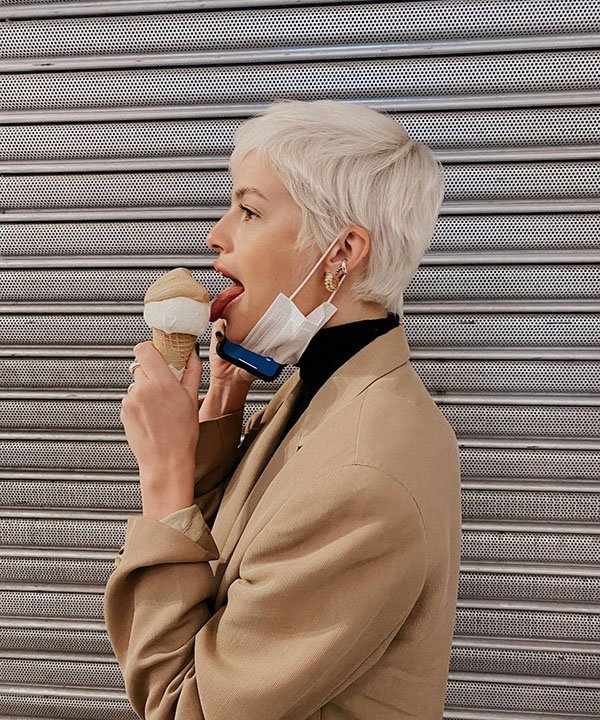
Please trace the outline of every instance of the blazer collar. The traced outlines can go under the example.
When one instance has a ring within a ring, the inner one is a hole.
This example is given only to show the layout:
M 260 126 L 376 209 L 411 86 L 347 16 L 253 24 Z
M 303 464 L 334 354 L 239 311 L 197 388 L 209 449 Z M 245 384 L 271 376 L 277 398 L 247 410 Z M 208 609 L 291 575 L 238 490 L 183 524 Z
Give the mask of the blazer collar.
M 298 450 L 315 430 L 332 414 L 349 403 L 375 381 L 407 362 L 410 357 L 410 350 L 406 340 L 403 326 L 400 325 L 377 337 L 354 355 L 334 372 L 316 393 L 307 408 L 298 420 L 300 429 L 297 441 Z M 297 385 L 302 382 L 298 371 L 288 380 L 290 393 L 297 389 Z

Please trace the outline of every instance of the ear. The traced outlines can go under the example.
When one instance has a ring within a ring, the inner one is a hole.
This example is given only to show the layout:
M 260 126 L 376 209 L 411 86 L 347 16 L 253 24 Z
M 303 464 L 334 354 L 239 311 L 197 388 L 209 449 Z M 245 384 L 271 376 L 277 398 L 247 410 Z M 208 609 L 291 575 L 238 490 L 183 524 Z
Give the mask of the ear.
M 326 261 L 326 271 L 335 272 L 340 266 L 343 260 L 346 259 L 346 266 L 349 273 L 363 267 L 367 261 L 371 246 L 371 240 L 369 232 L 365 227 L 354 225 L 349 227 L 345 235 L 341 237 L 332 249 L 333 255 L 329 256 Z

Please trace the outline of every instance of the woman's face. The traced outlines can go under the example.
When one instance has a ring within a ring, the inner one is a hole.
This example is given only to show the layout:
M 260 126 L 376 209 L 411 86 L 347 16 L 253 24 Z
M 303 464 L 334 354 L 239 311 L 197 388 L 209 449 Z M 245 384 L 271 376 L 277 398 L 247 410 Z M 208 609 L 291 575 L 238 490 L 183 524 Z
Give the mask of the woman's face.
M 234 342 L 240 343 L 254 326 L 280 292 L 288 296 L 298 287 L 304 278 L 308 260 L 292 250 L 300 228 L 301 210 L 269 165 L 253 151 L 247 154 L 234 172 L 231 207 L 214 227 L 207 238 L 208 246 L 220 256 L 214 266 L 244 285 L 244 292 L 223 309 L 222 316 L 227 321 L 227 337 Z M 316 272 L 293 300 L 304 314 L 308 314 L 324 299 L 319 289 L 319 273 Z M 315 248 L 314 263 L 319 256 Z

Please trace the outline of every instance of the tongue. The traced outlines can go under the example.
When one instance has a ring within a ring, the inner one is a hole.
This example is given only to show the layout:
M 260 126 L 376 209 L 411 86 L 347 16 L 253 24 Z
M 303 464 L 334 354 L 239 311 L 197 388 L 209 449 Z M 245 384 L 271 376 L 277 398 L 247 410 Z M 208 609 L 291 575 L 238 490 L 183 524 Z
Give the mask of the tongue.
M 221 313 L 227 304 L 236 297 L 240 295 L 244 292 L 244 286 L 236 284 L 222 292 L 213 299 L 210 309 L 210 321 L 213 322 L 221 317 Z

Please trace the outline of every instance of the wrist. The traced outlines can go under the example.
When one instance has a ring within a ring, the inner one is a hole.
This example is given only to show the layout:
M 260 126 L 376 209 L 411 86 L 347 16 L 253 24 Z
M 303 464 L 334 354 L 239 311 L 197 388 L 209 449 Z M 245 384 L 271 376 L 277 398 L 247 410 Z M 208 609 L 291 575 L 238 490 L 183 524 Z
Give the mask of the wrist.
M 244 409 L 246 399 L 252 383 L 225 384 L 211 383 L 205 397 L 202 399 L 199 412 L 199 421 L 211 419 L 242 410 Z
M 143 516 L 158 520 L 177 510 L 191 506 L 194 501 L 194 468 L 183 471 L 181 468 L 174 472 L 162 471 L 148 471 L 140 472 L 140 481 L 143 511 Z

